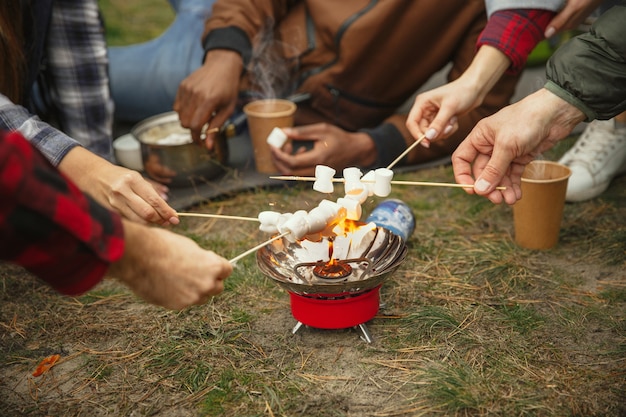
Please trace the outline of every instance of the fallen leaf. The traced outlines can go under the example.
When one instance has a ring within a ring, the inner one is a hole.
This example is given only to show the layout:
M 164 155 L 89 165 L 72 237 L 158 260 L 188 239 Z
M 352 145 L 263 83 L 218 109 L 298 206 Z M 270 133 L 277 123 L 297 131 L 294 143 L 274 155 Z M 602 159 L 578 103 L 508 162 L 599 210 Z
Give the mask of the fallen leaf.
M 41 376 L 44 373 L 48 371 L 51 367 L 55 365 L 58 360 L 60 359 L 60 355 L 59 354 L 55 354 L 45 358 L 41 361 L 32 375 L 35 377 Z

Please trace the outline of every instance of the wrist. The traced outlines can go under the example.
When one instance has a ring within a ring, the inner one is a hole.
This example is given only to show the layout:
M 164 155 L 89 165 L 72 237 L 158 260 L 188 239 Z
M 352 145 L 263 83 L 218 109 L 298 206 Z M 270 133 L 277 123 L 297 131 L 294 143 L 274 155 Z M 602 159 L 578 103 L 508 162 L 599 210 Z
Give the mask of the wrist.
M 464 72 L 459 79 L 462 83 L 478 97 L 482 100 L 500 78 L 510 65 L 510 61 L 506 55 L 496 48 L 488 45 L 481 46 L 469 67 Z
M 223 63 L 229 66 L 234 71 L 238 74 L 243 70 L 243 59 L 241 55 L 236 51 L 231 50 L 227 49 L 214 49 L 208 51 L 205 56 L 204 60 L 204 64 L 211 62 L 218 62 Z
M 535 103 L 540 103 L 537 110 L 538 116 L 545 118 L 550 125 L 557 125 L 572 131 L 576 125 L 585 120 L 585 114 L 575 106 L 545 88 L 542 88 L 530 96 Z
M 359 161 L 359 165 L 366 167 L 371 166 L 376 163 L 378 158 L 377 151 L 374 141 L 370 135 L 366 133 L 362 132 L 358 132 L 353 134 L 354 138 L 353 142 L 358 150 L 357 155 L 357 161 Z

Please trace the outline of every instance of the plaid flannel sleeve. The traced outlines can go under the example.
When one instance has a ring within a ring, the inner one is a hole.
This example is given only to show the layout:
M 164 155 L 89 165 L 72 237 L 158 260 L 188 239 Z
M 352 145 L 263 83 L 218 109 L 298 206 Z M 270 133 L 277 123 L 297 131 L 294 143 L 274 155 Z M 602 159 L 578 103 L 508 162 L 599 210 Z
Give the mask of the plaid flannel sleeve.
M 74 295 L 80 294 L 90 289 L 102 279 L 111 263 L 121 258 L 124 250 L 123 228 L 120 216 L 107 210 L 81 191 L 57 170 L 18 132 L 7 133 L 0 131 L 0 258 L 22 266 L 63 294 Z
M 478 48 L 483 45 L 493 46 L 505 54 L 511 60 L 511 65 L 507 72 L 515 74 L 522 70 L 530 53 L 533 49 L 544 37 L 544 30 L 555 15 L 555 12 L 539 9 L 517 9 L 515 10 L 502 10 L 494 12 L 490 17 L 487 25 L 479 37 L 477 44 Z
M 54 0 L 50 25 L 47 37 L 46 58 L 46 78 L 51 99 L 57 113 L 62 130 L 91 151 L 112 162 L 112 126 L 114 105 L 110 94 L 108 72 L 108 59 L 104 29 L 96 0 Z

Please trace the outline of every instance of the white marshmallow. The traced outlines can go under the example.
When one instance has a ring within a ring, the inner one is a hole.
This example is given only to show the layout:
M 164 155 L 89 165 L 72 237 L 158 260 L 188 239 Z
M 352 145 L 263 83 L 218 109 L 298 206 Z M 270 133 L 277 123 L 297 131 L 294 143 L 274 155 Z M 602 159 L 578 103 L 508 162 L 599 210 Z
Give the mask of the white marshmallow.
M 323 208 L 319 207 L 315 207 L 310 211 L 307 216 L 307 220 L 309 224 L 309 234 L 319 233 L 326 228 L 328 218 L 327 213 Z
M 258 218 L 260 224 L 259 229 L 264 232 L 273 234 L 278 232 L 278 223 L 281 216 L 281 213 L 273 211 L 264 211 L 259 213 Z
M 324 165 L 317 165 L 315 171 L 315 177 L 316 179 L 313 185 L 313 189 L 319 192 L 326 193 L 332 193 L 334 190 L 333 182 L 332 179 L 336 172 L 334 169 Z
M 365 174 L 361 179 L 362 183 L 364 183 L 368 189 L 368 196 L 372 196 L 374 194 L 375 180 L 375 170 L 371 170 Z
M 277 224 L 277 228 L 279 233 L 283 234 L 286 230 L 284 229 L 284 225 L 286 221 L 290 219 L 293 215 L 293 213 L 282 213 L 279 218 Z
M 363 175 L 362 173 L 358 168 L 354 167 L 348 167 L 343 170 L 343 177 L 346 182 L 354 181 L 358 181 L 361 177 Z
M 338 204 L 346 209 L 346 218 L 352 220 L 358 221 L 361 218 L 362 212 L 361 204 L 357 201 L 352 199 L 346 198 L 340 198 L 336 200 Z
M 274 127 L 268 136 L 266 141 L 270 145 L 277 148 L 281 148 L 286 143 L 288 138 L 284 131 L 278 127 Z
M 291 232 L 285 237 L 288 241 L 292 242 L 296 240 L 300 240 L 309 232 L 308 227 L 308 223 L 306 218 L 308 213 L 304 210 L 297 210 L 282 226 L 283 232 L 287 231 Z
M 391 181 L 393 177 L 393 171 L 389 169 L 385 168 L 379 168 L 375 170 L 375 175 L 374 194 L 380 197 L 384 197 L 388 196 L 391 192 Z

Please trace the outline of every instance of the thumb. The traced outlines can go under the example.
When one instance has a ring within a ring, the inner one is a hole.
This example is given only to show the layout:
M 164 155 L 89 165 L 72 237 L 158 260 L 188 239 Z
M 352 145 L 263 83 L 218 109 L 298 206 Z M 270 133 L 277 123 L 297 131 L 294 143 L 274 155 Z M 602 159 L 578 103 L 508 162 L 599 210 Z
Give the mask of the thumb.
M 503 154 L 494 151 L 489 161 L 476 180 L 474 188 L 477 194 L 482 195 L 487 195 L 493 191 L 494 191 L 496 186 L 501 183 L 510 166 L 512 160 L 508 158 Z

